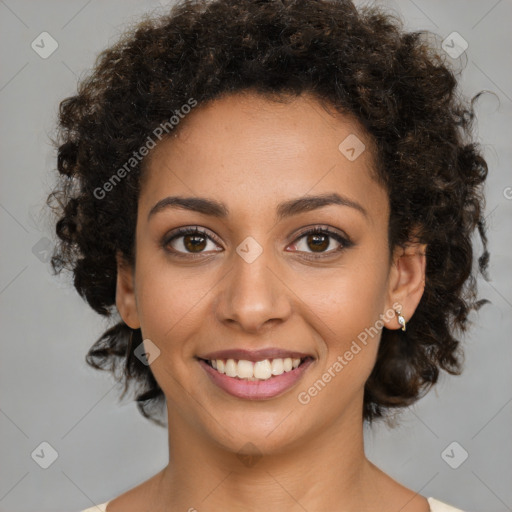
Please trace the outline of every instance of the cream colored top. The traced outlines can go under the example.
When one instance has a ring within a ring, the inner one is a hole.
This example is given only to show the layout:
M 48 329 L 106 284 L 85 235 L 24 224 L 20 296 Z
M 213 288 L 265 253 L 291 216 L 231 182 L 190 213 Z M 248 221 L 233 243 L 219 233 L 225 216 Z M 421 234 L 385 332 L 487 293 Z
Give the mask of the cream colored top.
M 430 506 L 430 512 L 465 512 L 461 509 L 459 509 L 442 502 L 431 497 L 430 496 L 427 500 Z M 106 512 L 106 508 L 109 502 L 105 502 L 105 503 L 98 505 L 92 507 L 84 510 L 81 512 Z

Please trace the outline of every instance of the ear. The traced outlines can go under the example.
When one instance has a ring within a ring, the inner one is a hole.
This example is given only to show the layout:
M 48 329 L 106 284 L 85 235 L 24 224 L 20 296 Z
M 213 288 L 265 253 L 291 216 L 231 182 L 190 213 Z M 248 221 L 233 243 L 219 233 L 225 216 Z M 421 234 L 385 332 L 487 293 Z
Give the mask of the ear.
M 396 311 L 400 311 L 406 322 L 409 322 L 415 311 L 420 301 L 424 291 L 425 283 L 426 261 L 426 244 L 412 242 L 403 247 L 397 247 L 394 252 L 388 283 L 388 294 L 386 304 L 386 311 L 392 310 Z M 385 315 L 386 320 L 384 325 L 389 329 L 398 329 L 402 327 L 398 322 L 398 316 L 396 315 Z
M 123 320 L 130 328 L 135 329 L 140 328 L 140 323 L 137 308 L 134 281 L 134 270 L 133 266 L 127 263 L 120 253 L 116 253 L 117 269 L 116 296 L 116 305 L 120 315 Z

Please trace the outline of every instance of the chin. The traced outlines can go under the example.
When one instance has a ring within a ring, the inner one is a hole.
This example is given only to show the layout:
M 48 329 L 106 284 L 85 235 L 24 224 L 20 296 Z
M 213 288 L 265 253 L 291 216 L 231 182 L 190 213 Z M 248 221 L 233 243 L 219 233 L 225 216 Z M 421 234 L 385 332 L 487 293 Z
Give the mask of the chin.
M 303 435 L 297 431 L 295 422 L 291 423 L 283 421 L 289 412 L 281 411 L 279 415 L 274 413 L 265 415 L 260 412 L 251 414 L 244 412 L 240 412 L 239 418 L 231 418 L 222 425 L 225 429 L 218 428 L 208 433 L 212 440 L 226 451 L 241 455 L 253 456 L 270 455 L 277 455 L 289 450 L 295 445 L 301 442 Z M 299 420 L 298 424 L 304 426 L 304 422 Z

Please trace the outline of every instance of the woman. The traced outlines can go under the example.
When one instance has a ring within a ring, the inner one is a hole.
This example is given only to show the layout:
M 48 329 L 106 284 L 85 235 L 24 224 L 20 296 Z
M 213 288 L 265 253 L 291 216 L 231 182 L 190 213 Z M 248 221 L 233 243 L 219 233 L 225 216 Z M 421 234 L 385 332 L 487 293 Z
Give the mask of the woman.
M 472 264 L 471 235 L 477 228 L 485 245 L 478 267 L 485 272 L 487 258 L 481 189 L 488 167 L 469 135 L 473 112 L 457 95 L 454 75 L 418 34 L 403 32 L 397 20 L 377 9 L 358 10 L 348 1 L 211 0 L 180 3 L 168 15 L 143 21 L 99 57 L 92 74 L 81 83 L 78 94 L 61 102 L 58 168 L 62 179 L 49 201 L 58 200 L 60 246 L 53 259 L 54 269 L 72 268 L 76 289 L 96 311 L 116 322 L 91 348 L 87 361 L 96 368 L 111 369 L 127 389 L 135 383 L 140 411 L 153 422 L 166 404 L 170 462 L 162 471 L 133 489 L 92 509 L 110 512 L 163 511 L 273 510 L 416 512 L 460 510 L 402 486 L 369 461 L 364 454 L 363 427 L 415 402 L 436 383 L 440 370 L 461 373 L 461 352 L 455 331 L 464 330 L 469 312 L 478 307 Z

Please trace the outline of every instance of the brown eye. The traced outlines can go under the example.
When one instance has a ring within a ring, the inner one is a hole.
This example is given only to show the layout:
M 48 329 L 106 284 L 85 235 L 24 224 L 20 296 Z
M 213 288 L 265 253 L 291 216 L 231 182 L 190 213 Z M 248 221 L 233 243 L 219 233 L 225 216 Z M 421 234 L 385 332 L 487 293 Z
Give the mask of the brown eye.
M 208 249 L 210 250 L 208 252 L 221 250 L 210 235 L 196 227 L 197 228 L 181 228 L 165 237 L 162 243 L 165 250 L 179 256 L 185 256 L 193 254 L 200 255 Z
M 206 247 L 206 237 L 199 235 L 187 235 L 183 237 L 183 244 L 185 248 L 191 252 L 199 252 Z
M 304 253 L 304 257 L 314 258 L 318 258 L 330 256 L 354 245 L 347 237 L 342 235 L 327 228 L 316 227 L 300 234 L 292 246 L 294 251 Z
M 312 249 L 315 252 L 322 252 L 326 250 L 329 246 L 329 236 L 324 234 L 311 234 L 307 236 L 307 241 L 308 247 Z

